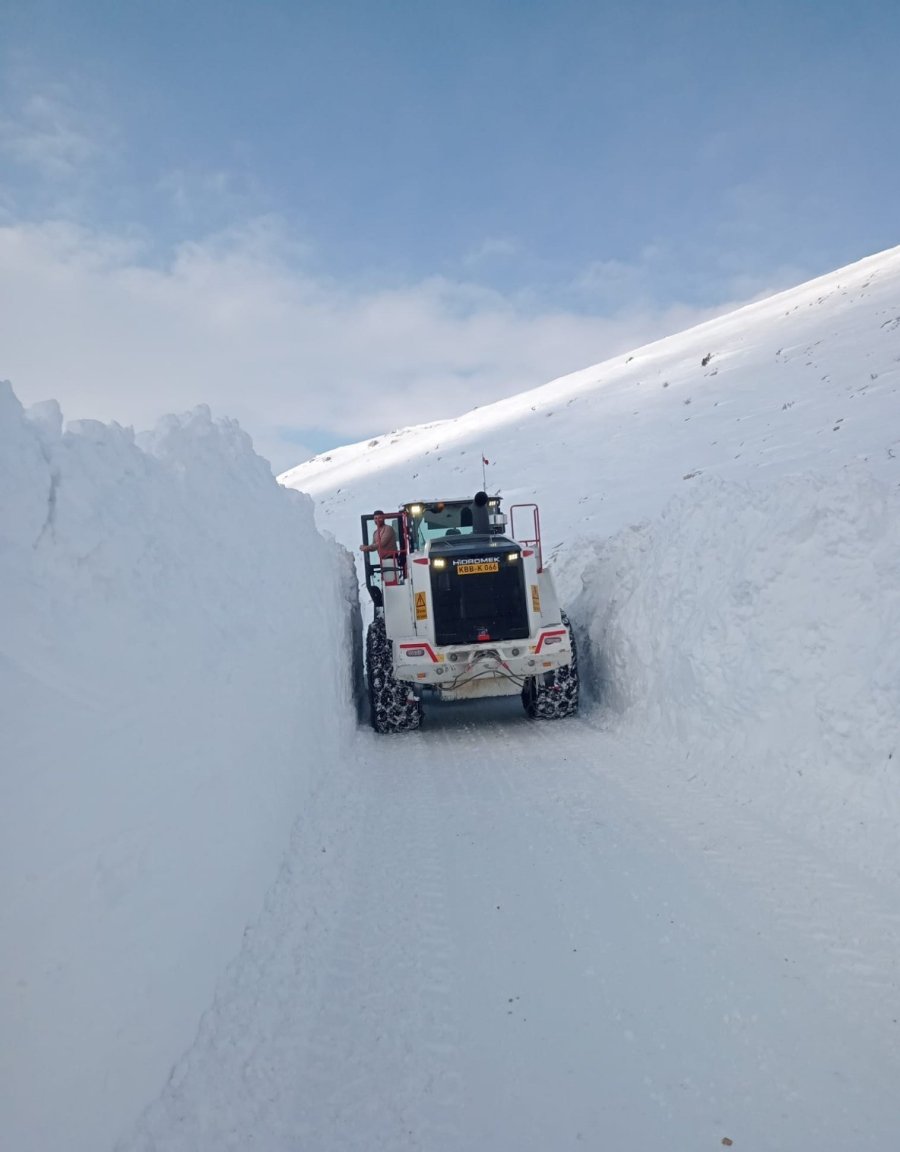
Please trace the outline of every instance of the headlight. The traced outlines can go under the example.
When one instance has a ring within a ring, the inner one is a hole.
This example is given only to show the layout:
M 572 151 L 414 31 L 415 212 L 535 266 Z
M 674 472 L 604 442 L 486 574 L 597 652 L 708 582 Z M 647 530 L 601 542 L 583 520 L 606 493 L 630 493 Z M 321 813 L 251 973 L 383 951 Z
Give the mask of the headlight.
M 519 558 L 519 552 L 512 552 L 508 553 L 506 559 L 510 562 L 516 562 Z
M 432 565 L 437 569 L 443 569 L 446 565 L 446 559 L 439 557 L 431 561 Z
M 422 512 L 422 506 L 417 504 L 409 506 L 409 510 L 410 514 L 414 516 L 419 516 Z

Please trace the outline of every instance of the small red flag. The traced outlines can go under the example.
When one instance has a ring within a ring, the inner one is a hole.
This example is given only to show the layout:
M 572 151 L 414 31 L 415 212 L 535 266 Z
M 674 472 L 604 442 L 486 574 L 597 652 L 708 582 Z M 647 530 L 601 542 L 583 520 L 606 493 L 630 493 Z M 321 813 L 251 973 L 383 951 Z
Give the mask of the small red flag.
M 483 456 L 482 459 L 484 465 L 488 465 L 491 463 L 490 462 L 487 458 Z

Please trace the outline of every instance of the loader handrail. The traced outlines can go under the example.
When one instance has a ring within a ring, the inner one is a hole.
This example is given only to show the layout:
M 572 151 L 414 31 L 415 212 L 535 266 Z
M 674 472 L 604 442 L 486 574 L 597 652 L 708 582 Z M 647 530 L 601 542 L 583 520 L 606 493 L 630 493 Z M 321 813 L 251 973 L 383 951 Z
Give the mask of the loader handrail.
M 537 569 L 539 573 L 543 571 L 542 550 L 539 507 L 535 504 L 518 504 L 510 506 L 510 532 L 513 539 L 522 545 L 535 548 L 537 562 Z M 528 510 L 532 513 L 531 536 L 521 535 L 516 531 L 516 520 L 515 513 L 517 509 L 523 511 Z

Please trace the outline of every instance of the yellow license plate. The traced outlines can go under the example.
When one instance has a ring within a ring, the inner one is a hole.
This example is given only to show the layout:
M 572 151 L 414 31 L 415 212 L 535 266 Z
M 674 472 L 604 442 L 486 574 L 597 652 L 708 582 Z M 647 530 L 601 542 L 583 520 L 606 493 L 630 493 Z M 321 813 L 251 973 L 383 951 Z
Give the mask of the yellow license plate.
M 483 562 L 459 564 L 456 570 L 459 575 L 495 573 L 499 571 L 499 563 L 495 561 L 493 562 Z

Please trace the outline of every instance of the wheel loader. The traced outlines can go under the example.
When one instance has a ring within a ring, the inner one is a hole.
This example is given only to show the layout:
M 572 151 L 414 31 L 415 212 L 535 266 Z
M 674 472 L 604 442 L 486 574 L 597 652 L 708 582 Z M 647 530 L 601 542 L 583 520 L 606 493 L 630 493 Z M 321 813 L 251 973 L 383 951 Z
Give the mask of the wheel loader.
M 556 719 L 572 715 L 577 711 L 579 688 L 575 642 L 570 623 L 559 605 L 552 577 L 543 562 L 539 510 L 536 504 L 511 505 L 509 532 L 500 497 L 479 492 L 474 498 L 409 502 L 393 513 L 377 513 L 395 531 L 387 534 L 397 549 L 378 554 L 374 514 L 361 516 L 365 583 L 374 605 L 374 617 L 366 635 L 366 667 L 371 723 L 379 734 L 418 729 L 428 699 L 463 700 L 520 694 L 526 714 L 533 719 Z

